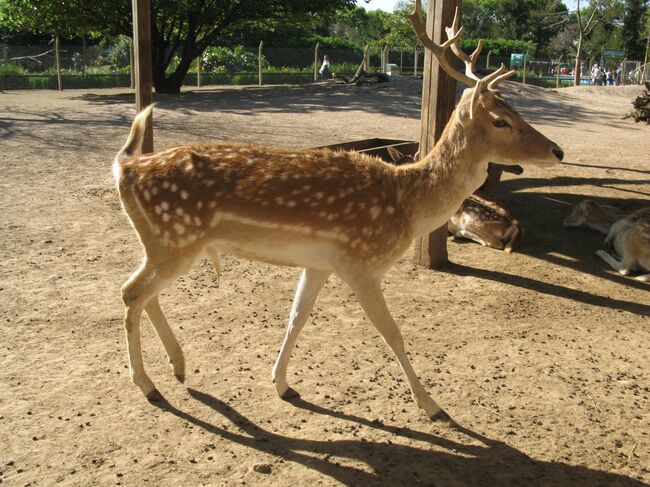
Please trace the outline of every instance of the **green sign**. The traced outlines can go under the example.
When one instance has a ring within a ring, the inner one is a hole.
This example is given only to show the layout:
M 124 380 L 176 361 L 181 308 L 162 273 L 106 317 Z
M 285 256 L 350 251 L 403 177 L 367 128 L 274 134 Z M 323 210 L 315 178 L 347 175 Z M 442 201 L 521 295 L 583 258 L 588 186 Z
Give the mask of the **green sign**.
M 510 63 L 511 67 L 522 67 L 524 62 L 524 54 L 522 53 L 512 53 L 511 56 Z
M 608 49 L 604 49 L 603 54 L 604 56 L 623 57 L 624 57 L 625 53 L 623 50 Z

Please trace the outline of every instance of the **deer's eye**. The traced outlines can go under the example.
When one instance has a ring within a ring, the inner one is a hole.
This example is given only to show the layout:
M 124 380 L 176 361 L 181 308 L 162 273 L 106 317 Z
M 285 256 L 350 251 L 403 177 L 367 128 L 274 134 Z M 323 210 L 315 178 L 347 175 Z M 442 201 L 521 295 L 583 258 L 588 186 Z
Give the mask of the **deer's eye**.
M 494 126 L 499 128 L 508 127 L 510 126 L 506 120 L 502 118 L 497 118 L 493 123 Z

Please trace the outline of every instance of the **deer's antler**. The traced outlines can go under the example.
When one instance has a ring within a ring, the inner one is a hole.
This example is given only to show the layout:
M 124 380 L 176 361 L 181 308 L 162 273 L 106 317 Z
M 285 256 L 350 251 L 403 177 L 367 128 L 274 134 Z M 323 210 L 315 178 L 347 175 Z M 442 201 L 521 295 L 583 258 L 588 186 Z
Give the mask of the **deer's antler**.
M 483 46 L 482 40 L 479 40 L 478 45 L 471 55 L 467 55 L 460 47 L 460 37 L 463 31 L 460 21 L 459 10 L 456 9 L 452 26 L 445 29 L 448 37 L 447 41 L 442 44 L 437 44 L 428 36 L 422 16 L 421 0 L 416 0 L 414 12 L 406 16 L 413 26 L 417 36 L 423 45 L 433 53 L 446 73 L 453 78 L 470 87 L 476 87 L 472 102 L 472 107 L 478 94 L 486 89 L 495 90 L 497 85 L 512 75 L 515 71 L 506 72 L 503 63 L 498 70 L 483 78 L 479 78 L 474 71 L 475 66 Z M 458 72 L 449 61 L 446 54 L 449 48 L 465 65 L 465 73 Z
M 416 0 L 414 13 L 406 15 L 413 26 L 417 36 L 423 45 L 433 53 L 436 57 L 446 73 L 453 78 L 470 87 L 476 86 L 480 79 L 472 72 L 474 59 L 469 58 L 469 63 L 466 63 L 466 73 L 469 69 L 469 75 L 457 71 L 449 61 L 446 54 L 450 46 L 455 53 L 457 48 L 460 52 L 460 47 L 454 45 L 457 44 L 463 29 L 461 28 L 454 32 L 447 31 L 449 39 L 442 44 L 438 44 L 429 37 L 426 31 L 426 27 L 422 17 L 421 0 Z

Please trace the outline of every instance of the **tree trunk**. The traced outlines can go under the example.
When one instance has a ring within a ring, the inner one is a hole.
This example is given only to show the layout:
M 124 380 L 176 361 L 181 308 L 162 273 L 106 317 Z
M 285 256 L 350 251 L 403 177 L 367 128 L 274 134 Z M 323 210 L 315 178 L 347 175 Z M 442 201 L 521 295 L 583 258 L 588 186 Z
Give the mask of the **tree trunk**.
M 581 59 L 581 55 L 582 39 L 583 41 L 582 35 L 580 35 L 576 49 L 575 63 L 574 68 L 574 85 L 579 87 L 580 83 L 580 75 Z
M 196 47 L 194 39 L 187 39 L 180 54 L 180 61 L 173 73 L 167 76 L 166 69 L 165 57 L 169 44 L 159 38 L 154 39 L 153 58 L 153 83 L 157 93 L 175 94 L 179 94 L 185 77 L 189 70 L 194 59 L 202 54 L 202 50 Z

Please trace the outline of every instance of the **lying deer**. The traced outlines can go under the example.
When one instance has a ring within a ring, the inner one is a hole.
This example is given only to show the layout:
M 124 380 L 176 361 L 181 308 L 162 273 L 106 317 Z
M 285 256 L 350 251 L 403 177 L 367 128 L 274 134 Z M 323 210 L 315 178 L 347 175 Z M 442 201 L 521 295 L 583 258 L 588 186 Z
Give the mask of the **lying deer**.
M 335 273 L 352 288 L 363 310 L 393 352 L 406 377 L 414 399 L 432 420 L 450 423 L 451 419 L 425 391 L 410 363 L 399 328 L 389 312 L 381 288 L 381 278 L 408 248 L 415 237 L 428 233 L 444 224 L 467 196 L 483 183 L 488 160 L 511 165 L 524 161 L 542 166 L 550 166 L 563 159 L 563 151 L 522 119 L 497 91 L 497 85 L 513 74 L 502 67 L 482 79 L 473 73 L 480 46 L 469 56 L 460 49 L 458 19 L 448 31 L 450 39 L 440 45 L 427 38 L 419 1 L 409 17 L 421 41 L 437 58 L 447 73 L 468 86 L 436 147 L 419 162 L 400 166 L 389 165 L 377 158 L 353 152 L 337 152 L 321 149 L 287 149 L 225 143 L 179 145 L 151 155 L 140 155 L 144 130 L 151 123 L 152 107 L 148 107 L 135 117 L 127 142 L 117 154 L 113 166 L 120 199 L 145 251 L 144 262 L 122 287 L 131 379 L 151 401 L 161 397 L 144 369 L 139 330 L 142 311 L 146 312 L 164 346 L 178 380 L 184 380 L 185 361 L 181 349 L 159 305 L 158 294 L 205 252 L 217 263 L 221 251 L 263 262 L 303 268 L 291 310 L 286 335 L 271 374 L 278 394 L 284 399 L 296 394 L 287 383 L 287 366 L 293 348 L 320 291 L 331 273 Z M 465 73 L 457 72 L 446 56 L 449 48 L 466 63 Z
M 605 248 L 613 251 L 623 259 L 618 260 L 605 250 L 598 250 L 597 255 L 620 273 L 627 276 L 634 271 L 640 271 L 649 273 L 636 276 L 635 279 L 646 282 L 650 282 L 650 207 L 636 211 L 618 220 L 612 225 L 604 242 Z
M 522 234 L 522 229 L 518 220 L 514 219 L 508 210 L 495 201 L 484 198 L 477 194 L 472 194 L 465 199 L 447 223 L 448 232 L 455 237 L 468 239 L 485 246 L 501 250 L 510 253 Z M 394 147 L 386 147 L 392 160 L 397 164 L 402 164 L 407 161 L 413 161 L 416 157 L 404 154 Z M 518 174 L 517 168 L 521 169 L 520 166 L 509 166 Z
M 582 201 L 575 206 L 570 214 L 563 220 L 563 226 L 568 227 L 586 227 L 600 232 L 607 235 L 613 223 L 619 219 L 622 215 L 613 208 L 608 206 L 602 206 L 592 200 L 587 199 Z
M 513 217 L 507 209 L 496 202 L 482 197 L 476 194 L 472 194 L 464 200 L 459 209 L 451 216 L 447 226 L 449 233 L 455 237 L 469 239 L 485 246 L 501 250 L 510 253 L 522 234 L 522 229 L 518 220 Z
M 625 217 L 610 207 L 600 205 L 591 200 L 584 200 L 575 206 L 571 214 L 565 218 L 563 224 L 567 227 L 575 227 L 584 226 L 595 230 L 607 235 L 604 243 L 606 250 L 599 250 L 595 253 L 612 267 L 624 275 L 628 275 L 634 271 L 650 271 L 650 208 L 641 209 Z M 634 278 L 646 282 L 650 282 L 650 274 L 641 274 Z M 607 251 L 612 250 L 623 259 L 621 261 L 616 258 Z

